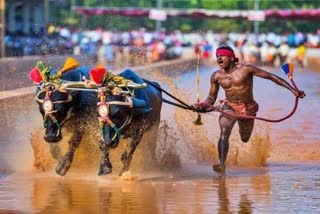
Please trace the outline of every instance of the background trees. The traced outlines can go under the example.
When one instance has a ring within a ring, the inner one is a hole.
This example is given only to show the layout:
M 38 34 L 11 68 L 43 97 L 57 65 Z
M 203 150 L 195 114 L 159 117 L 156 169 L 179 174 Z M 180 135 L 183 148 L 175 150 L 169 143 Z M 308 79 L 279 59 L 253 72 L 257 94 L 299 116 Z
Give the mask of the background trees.
M 72 6 L 108 7 L 125 8 L 157 8 L 157 0 L 70 0 L 62 5 L 56 1 L 50 2 L 50 17 L 51 23 L 58 25 L 66 25 L 81 28 L 95 29 L 102 26 L 104 29 L 127 30 L 143 27 L 149 30 L 155 30 L 155 22 L 146 17 L 133 17 L 109 16 L 105 15 L 99 16 L 84 16 L 72 13 Z M 162 8 L 167 8 L 186 9 L 197 8 L 217 10 L 250 10 L 254 9 L 254 4 L 259 1 L 259 9 L 263 10 L 268 9 L 301 9 L 320 8 L 320 0 L 231 0 L 162 0 Z M 169 30 L 174 30 L 178 29 L 184 31 L 204 31 L 211 30 L 220 32 L 223 31 L 234 31 L 239 32 L 252 31 L 253 23 L 247 20 L 225 19 L 196 19 L 173 17 L 175 18 L 168 18 L 166 22 L 162 22 L 162 26 Z M 278 19 L 267 18 L 265 22 L 260 22 L 260 32 L 264 32 L 273 31 L 277 33 L 294 31 L 311 32 L 315 32 L 319 27 L 319 22 L 313 21 Z

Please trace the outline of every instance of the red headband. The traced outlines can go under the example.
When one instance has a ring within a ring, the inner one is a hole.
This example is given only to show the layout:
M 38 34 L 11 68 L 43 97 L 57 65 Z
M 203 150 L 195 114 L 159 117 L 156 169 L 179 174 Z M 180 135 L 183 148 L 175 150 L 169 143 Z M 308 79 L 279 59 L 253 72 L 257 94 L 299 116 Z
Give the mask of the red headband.
M 234 57 L 235 58 L 235 62 L 238 62 L 239 60 L 235 55 L 233 51 L 226 49 L 219 49 L 217 50 L 216 51 L 216 55 L 223 55 L 231 57 Z

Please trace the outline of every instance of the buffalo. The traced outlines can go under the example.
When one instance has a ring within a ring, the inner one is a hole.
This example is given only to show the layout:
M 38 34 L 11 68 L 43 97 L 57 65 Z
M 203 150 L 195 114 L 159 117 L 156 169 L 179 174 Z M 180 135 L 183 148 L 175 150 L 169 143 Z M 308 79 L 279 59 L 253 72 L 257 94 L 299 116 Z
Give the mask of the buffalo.
M 49 145 L 51 154 L 53 158 L 59 160 L 55 171 L 60 175 L 65 175 L 70 167 L 72 162 L 75 150 L 77 149 L 80 143 L 87 124 L 83 122 L 85 117 L 95 112 L 95 107 L 97 100 L 96 96 L 93 92 L 69 90 L 61 83 L 66 81 L 71 82 L 81 82 L 83 77 L 90 78 L 88 76 L 90 68 L 81 66 L 80 68 L 77 61 L 69 57 L 62 69 L 58 71 L 46 65 L 41 61 L 38 62 L 35 68 L 31 70 L 29 76 L 37 85 L 35 99 L 38 104 L 40 113 L 42 114 L 44 129 L 44 139 Z M 62 128 L 71 129 L 72 135 L 68 143 L 68 151 L 62 156 L 58 144 L 63 138 Z M 66 122 L 68 126 L 65 127 Z
M 153 128 L 158 129 L 160 121 L 160 116 L 162 105 L 162 93 L 154 86 L 160 86 L 153 81 L 152 85 L 146 83 L 143 79 L 130 69 L 128 69 L 117 75 L 122 79 L 132 81 L 133 85 L 120 82 L 120 84 L 115 84 L 111 81 L 115 87 L 105 87 L 108 89 L 102 90 L 99 94 L 100 103 L 98 105 L 98 109 L 101 133 L 100 148 L 102 152 L 102 156 L 100 164 L 99 175 L 108 174 L 112 172 L 112 165 L 109 158 L 109 153 L 110 149 L 117 147 L 122 136 L 126 138 L 131 138 L 131 142 L 127 146 L 121 157 L 123 165 L 120 175 L 128 170 L 133 156 L 133 154 L 140 142 L 145 132 Z M 151 153 L 155 159 L 155 141 L 152 144 Z M 129 88 L 133 89 L 136 88 L 133 95 Z M 104 84 L 109 85 L 110 81 L 108 82 Z
M 88 124 L 82 122 L 98 115 L 101 137 L 99 141 L 99 147 L 102 153 L 98 175 L 105 175 L 112 172 L 112 165 L 109 158 L 109 152 L 111 148 L 116 148 L 120 141 L 121 137 L 130 138 L 131 139 L 121 157 L 123 165 L 120 175 L 124 172 L 128 171 L 134 152 L 142 138 L 145 132 L 154 127 L 159 128 L 162 97 L 161 92 L 152 85 L 157 84 L 147 85 L 143 79 L 130 69 L 125 70 L 118 75 L 111 74 L 110 72 L 104 72 L 104 80 L 109 77 L 108 81 L 104 83 L 92 81 L 92 73 L 98 69 L 91 69 L 87 67 L 81 67 L 72 59 L 70 64 L 67 60 L 62 69 L 58 71 L 54 71 L 49 66 L 45 66 L 43 62 L 38 62 L 36 68 L 30 72 L 31 79 L 38 84 L 36 95 L 35 99 L 39 105 L 39 110 L 43 118 L 44 127 L 45 131 L 44 136 L 45 141 L 53 148 L 63 139 L 62 128 L 72 129 L 72 136 L 68 143 L 68 151 L 62 156 L 58 149 L 51 149 L 51 155 L 59 161 L 56 167 L 56 173 L 62 176 L 67 173 L 72 163 L 75 151 L 79 146 Z M 153 147 L 153 154 L 155 159 L 155 148 L 156 142 L 152 142 Z M 68 127 L 64 127 L 66 120 Z

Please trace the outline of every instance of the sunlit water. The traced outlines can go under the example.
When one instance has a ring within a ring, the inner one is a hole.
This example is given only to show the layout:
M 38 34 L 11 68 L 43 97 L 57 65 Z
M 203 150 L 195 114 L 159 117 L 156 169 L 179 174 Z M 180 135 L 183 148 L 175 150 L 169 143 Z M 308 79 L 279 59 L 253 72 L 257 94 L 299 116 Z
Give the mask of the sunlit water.
M 306 92 L 306 98 L 301 100 L 296 113 L 290 118 L 280 123 L 267 123 L 258 120 L 251 140 L 245 144 L 240 142 L 236 125 L 230 140 L 230 150 L 228 158 L 228 168 L 226 177 L 221 177 L 212 171 L 211 166 L 217 162 L 216 144 L 219 132 L 217 121 L 218 113 L 202 114 L 203 126 L 195 126 L 192 122 L 198 117 L 195 113 L 176 108 L 167 104 L 163 104 L 162 119 L 158 136 L 157 156 L 160 166 L 149 169 L 144 166 L 149 164 L 144 158 L 147 137 L 141 144 L 136 152 L 130 172 L 124 177 L 117 176 L 121 166 L 119 160 L 123 147 L 118 148 L 113 154 L 114 174 L 106 176 L 97 176 L 100 153 L 95 144 L 84 143 L 76 153 L 74 163 L 66 176 L 60 177 L 54 173 L 55 161 L 51 158 L 46 145 L 41 136 L 42 130 L 41 118 L 31 96 L 1 101 L 1 111 L 0 178 L 0 213 L 212 213 L 320 213 L 320 207 L 320 138 L 318 132 L 319 126 L 319 104 L 320 90 L 319 85 L 320 73 L 296 69 L 295 80 L 298 86 Z M 268 81 L 257 78 L 255 84 L 255 97 L 260 106 L 259 116 L 274 119 L 281 118 L 290 112 L 293 106 L 294 98 L 290 92 Z M 144 73 L 143 76 L 159 81 L 162 87 L 189 104 L 196 102 L 196 71 L 178 74 L 174 70 L 169 77 L 156 71 L 152 73 Z M 209 79 L 214 67 L 200 69 L 200 100 L 204 99 L 208 93 Z M 30 141 L 36 144 L 37 153 L 32 147 Z M 281 70 L 276 70 L 277 74 L 285 78 Z M 223 98 L 222 89 L 218 98 Z M 88 155 L 88 148 L 92 149 Z

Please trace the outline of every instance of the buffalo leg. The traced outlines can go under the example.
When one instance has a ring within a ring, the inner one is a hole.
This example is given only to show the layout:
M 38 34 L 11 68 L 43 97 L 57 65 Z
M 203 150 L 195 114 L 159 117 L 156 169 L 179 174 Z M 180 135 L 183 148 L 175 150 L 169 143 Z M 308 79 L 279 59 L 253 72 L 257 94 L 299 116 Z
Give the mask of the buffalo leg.
M 139 131 L 134 137 L 133 135 L 131 142 L 127 145 L 126 149 L 122 155 L 121 160 L 123 164 L 123 167 L 120 173 L 120 176 L 125 172 L 129 170 L 129 168 L 132 158 L 134 152 L 140 142 L 142 138 L 142 131 Z
M 60 147 L 59 146 L 57 143 L 50 143 L 48 144 L 49 146 L 50 152 L 52 157 L 56 160 L 59 160 L 61 157 L 62 156 Z
M 109 149 L 107 145 L 102 141 L 101 143 L 100 141 L 100 149 L 102 153 L 102 157 L 100 163 L 100 167 L 98 173 L 99 177 L 101 175 L 106 175 L 112 172 L 112 165 L 109 158 Z
M 77 130 L 74 134 L 71 139 L 68 143 L 69 145 L 68 150 L 64 156 L 59 160 L 57 165 L 56 168 L 56 173 L 62 176 L 66 174 L 68 171 L 72 163 L 74 155 L 75 150 L 77 149 L 80 144 L 81 139 L 83 135 L 83 133 L 81 130 Z
M 160 121 L 158 121 L 149 129 L 151 130 L 145 133 L 144 134 L 145 138 L 149 140 L 148 145 L 148 146 L 150 153 L 150 163 L 148 159 L 148 161 L 149 165 L 156 166 L 157 166 L 156 149 L 156 145 L 158 134 Z

